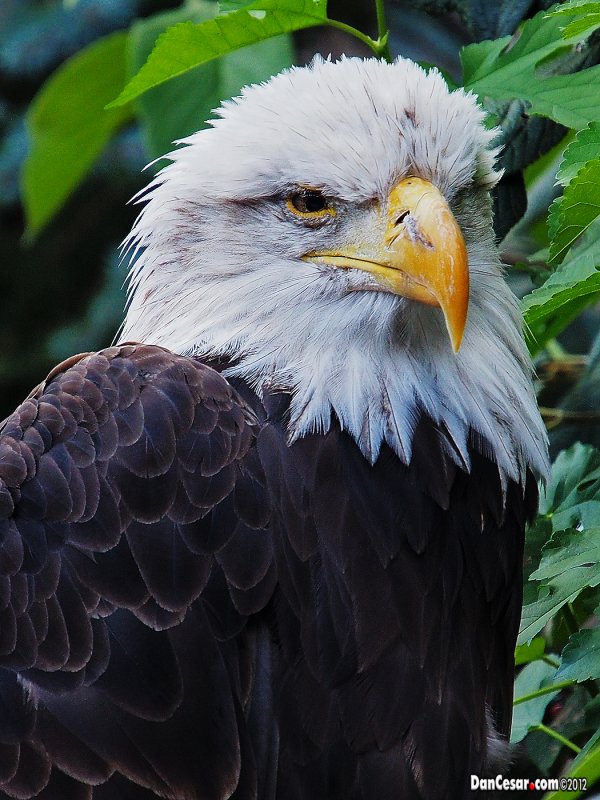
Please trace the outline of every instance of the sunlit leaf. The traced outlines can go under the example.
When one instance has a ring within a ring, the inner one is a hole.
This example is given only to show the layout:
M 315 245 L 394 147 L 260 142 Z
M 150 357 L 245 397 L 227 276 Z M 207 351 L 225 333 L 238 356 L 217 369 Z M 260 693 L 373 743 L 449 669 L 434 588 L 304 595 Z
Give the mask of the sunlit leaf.
M 227 14 L 240 9 L 244 7 L 252 4 L 253 0 L 219 0 L 218 4 L 218 10 L 220 14 Z
M 600 213 L 600 157 L 584 165 L 566 187 L 563 196 L 557 199 L 551 206 L 548 219 L 548 228 L 551 240 L 550 245 L 550 261 L 560 262 L 579 237 L 588 229 Z
M 135 101 L 149 158 L 157 158 L 172 149 L 172 143 L 200 129 L 222 99 L 237 95 L 244 85 L 265 80 L 293 63 L 293 50 L 290 36 L 286 34 L 233 52 L 150 90 Z M 137 21 L 132 28 L 130 42 L 131 74 L 135 73 L 145 62 L 158 36 L 167 28 L 191 16 L 195 23 L 214 17 L 216 3 L 196 0 L 192 5 Z
M 576 137 L 568 146 L 565 150 L 559 170 L 557 174 L 557 181 L 566 186 L 588 162 L 598 158 L 600 151 L 600 123 L 593 122 L 586 128 L 578 132 Z
M 576 15 L 587 15 L 591 13 L 600 13 L 600 0 L 570 0 L 556 6 L 547 12 L 547 16 L 559 16 L 566 17 Z
M 545 652 L 545 640 L 541 637 L 536 637 L 531 642 L 519 645 L 515 650 L 515 666 L 517 666 L 541 659 Z
M 572 2 L 565 3 L 561 6 L 549 12 L 549 15 L 561 16 L 566 23 L 565 17 L 577 16 L 573 21 L 566 24 L 563 30 L 563 37 L 567 38 L 596 29 L 600 23 L 600 2 L 590 2 L 590 0 L 572 0 Z
M 165 31 L 159 38 L 153 51 L 144 65 L 109 107 L 118 106 L 126 103 L 149 89 L 223 55 L 275 36 L 325 23 L 327 19 L 326 10 L 327 0 L 256 0 L 252 4 L 232 13 L 198 24 L 183 22 Z

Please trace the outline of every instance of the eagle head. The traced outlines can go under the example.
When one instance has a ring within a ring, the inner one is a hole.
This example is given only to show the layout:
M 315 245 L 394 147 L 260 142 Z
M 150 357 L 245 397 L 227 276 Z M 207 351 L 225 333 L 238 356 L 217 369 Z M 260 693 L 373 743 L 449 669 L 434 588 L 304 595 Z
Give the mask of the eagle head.
M 387 444 L 408 464 L 416 423 L 424 412 L 438 424 L 454 461 L 469 470 L 468 441 L 475 430 L 481 447 L 496 460 L 503 478 L 521 479 L 528 466 L 539 476 L 547 472 L 545 437 L 532 390 L 530 362 L 524 346 L 517 302 L 504 280 L 493 232 L 490 191 L 501 175 L 495 168 L 494 130 L 488 130 L 474 96 L 461 90 L 450 92 L 442 76 L 401 58 L 390 64 L 374 59 L 344 58 L 336 63 L 316 58 L 308 68 L 292 68 L 222 104 L 211 126 L 185 139 L 139 199 L 147 202 L 126 242 L 134 253 L 124 338 L 162 345 L 180 353 L 228 360 L 227 374 L 243 377 L 259 394 L 272 387 L 291 393 L 289 441 L 315 431 L 326 431 L 336 418 L 372 463 Z

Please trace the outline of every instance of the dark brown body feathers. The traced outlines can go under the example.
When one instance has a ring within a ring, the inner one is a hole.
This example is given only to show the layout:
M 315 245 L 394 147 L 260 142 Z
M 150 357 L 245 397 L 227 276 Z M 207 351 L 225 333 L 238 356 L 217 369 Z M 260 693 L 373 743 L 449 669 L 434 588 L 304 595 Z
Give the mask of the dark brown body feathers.
M 286 395 L 259 398 L 239 380 L 231 385 L 213 368 L 157 347 L 128 345 L 73 359 L 57 369 L 1 426 L 0 448 L 0 797 L 75 800 L 148 800 L 156 795 L 181 800 L 317 800 L 321 798 L 431 800 L 468 797 L 468 775 L 485 770 L 488 707 L 501 733 L 510 727 L 513 646 L 519 617 L 523 527 L 538 498 L 532 477 L 525 490 L 509 483 L 505 502 L 497 470 L 473 440 L 471 475 L 458 468 L 447 454 L 443 433 L 424 415 L 415 433 L 412 463 L 406 466 L 387 448 L 372 467 L 335 423 L 326 435 L 310 435 L 289 447 L 286 438 Z

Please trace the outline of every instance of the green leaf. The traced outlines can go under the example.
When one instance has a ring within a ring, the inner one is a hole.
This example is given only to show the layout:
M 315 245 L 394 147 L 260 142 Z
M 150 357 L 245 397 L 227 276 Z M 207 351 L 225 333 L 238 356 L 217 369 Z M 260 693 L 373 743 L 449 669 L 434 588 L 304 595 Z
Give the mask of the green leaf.
M 572 16 L 577 15 L 577 19 L 567 25 L 563 30 L 564 39 L 591 30 L 596 29 L 600 23 L 600 2 L 591 2 L 588 0 L 573 0 L 573 2 L 567 3 L 550 12 L 550 15 L 565 16 Z
M 121 106 L 149 89 L 221 56 L 265 39 L 327 22 L 326 8 L 327 0 L 256 0 L 252 4 L 232 13 L 198 24 L 187 22 L 176 25 L 161 35 L 148 60 L 109 107 Z
M 584 531 L 568 529 L 555 535 L 544 549 L 540 565 L 532 574 L 529 580 L 541 581 L 537 600 L 523 607 L 521 627 L 517 643 L 521 644 L 529 640 L 542 629 L 547 622 L 568 602 L 573 602 L 581 592 L 589 586 L 596 586 L 600 584 L 600 528 L 592 528 Z
M 126 79 L 126 53 L 127 33 L 118 32 L 97 41 L 74 56 L 57 69 L 34 98 L 27 116 L 27 125 L 30 142 L 30 151 L 25 163 L 22 175 L 22 191 L 27 221 L 27 235 L 32 238 L 53 217 L 89 170 L 113 134 L 131 115 L 131 107 L 122 107 L 106 112 L 104 106 L 123 86 Z
M 528 528 L 526 533 L 523 565 L 525 582 L 523 604 L 530 603 L 537 599 L 538 589 L 537 585 L 528 581 L 529 576 L 539 565 L 542 555 L 544 545 L 551 539 L 553 532 L 551 520 L 543 516 L 539 515 Z
M 539 660 L 544 656 L 545 650 L 545 640 L 541 637 L 536 637 L 531 642 L 517 646 L 515 650 L 515 666 L 517 666 Z
M 561 655 L 561 665 L 556 675 L 557 680 L 571 679 L 580 682 L 593 678 L 594 679 L 600 678 L 600 628 L 582 630 L 573 634 L 570 638 Z
M 546 580 L 550 581 L 560 577 L 579 567 L 584 567 L 595 582 L 588 585 L 596 585 L 600 579 L 600 528 L 590 528 L 586 530 L 578 530 L 574 528 L 569 528 L 554 535 L 551 540 L 545 547 L 539 567 L 530 575 L 530 580 Z M 574 583 L 572 587 L 576 588 L 578 584 Z
M 571 0 L 556 6 L 547 12 L 547 16 L 570 16 L 583 14 L 587 15 L 591 13 L 600 13 L 600 0 Z
M 553 203 L 550 209 L 548 221 L 548 227 L 551 239 L 550 246 L 550 261 L 560 262 L 579 237 L 588 229 L 600 213 L 600 157 L 583 166 L 566 187 L 563 196 Z
M 594 13 L 574 21 L 565 27 L 563 33 L 564 37 L 566 38 L 580 34 L 588 31 L 592 28 L 597 28 L 600 23 L 600 14 Z
M 526 756 L 537 768 L 541 774 L 548 774 L 556 760 L 562 749 L 562 745 L 557 741 L 548 736 L 548 734 L 538 729 L 533 729 L 527 736 L 524 746 L 526 752 Z
M 477 75 L 486 75 L 489 71 L 494 69 L 497 61 L 506 47 L 512 42 L 512 36 L 505 36 L 500 38 L 491 40 L 487 40 L 466 46 L 460 51 L 460 56 L 463 72 L 463 80 L 465 85 L 476 80 Z
M 542 722 L 547 704 L 560 692 L 556 691 L 549 693 L 514 706 L 510 741 L 514 744 L 523 740 L 528 733 L 530 728 Z M 514 686 L 514 696 L 515 700 L 536 691 L 546 685 L 550 685 L 557 670 L 543 661 L 538 660 L 526 665 L 517 676 Z
M 548 621 L 566 604 L 573 601 L 587 586 L 590 574 L 588 569 L 580 567 L 567 572 L 543 586 L 539 591 L 539 596 L 537 600 L 523 607 L 520 631 L 516 644 L 525 643 L 542 630 Z M 600 571 L 599 569 L 596 582 L 600 584 Z
M 578 755 L 584 757 L 588 755 L 592 755 L 593 751 L 596 750 L 597 745 L 600 741 L 600 729 L 598 729 L 588 741 L 582 749 L 581 753 Z M 593 779 L 591 775 L 590 777 L 595 781 L 600 777 L 600 762 L 599 762 L 593 775 Z M 578 764 L 577 767 L 577 774 L 585 774 L 583 770 L 578 768 L 582 765 Z M 579 757 L 573 762 L 573 766 L 580 761 Z M 597 749 L 596 756 L 600 756 L 600 750 Z
M 219 0 L 218 5 L 218 10 L 219 14 L 227 14 L 240 9 L 251 4 L 254 0 Z
M 561 18 L 542 11 L 523 24 L 517 41 L 508 37 L 467 46 L 461 53 L 465 87 L 484 97 L 507 101 L 520 98 L 530 103 L 530 113 L 546 116 L 568 127 L 583 128 L 592 120 L 600 120 L 600 66 L 590 67 L 574 74 L 542 76 L 537 71 L 540 66 L 564 52 L 565 44 L 573 48 L 600 26 L 600 20 L 564 39 Z
M 564 186 L 568 184 L 587 163 L 599 157 L 600 149 L 600 123 L 593 122 L 586 128 L 578 132 L 576 137 L 567 147 L 564 152 L 562 160 L 557 176 L 557 181 Z
M 580 527 L 587 528 L 600 526 L 600 451 L 589 445 L 584 445 L 578 442 L 560 453 L 553 464 L 550 478 L 545 490 L 541 493 L 539 511 L 540 515 L 550 519 L 554 531 L 560 531 L 570 527 Z
M 518 644 L 525 643 L 538 633 L 557 611 L 568 602 L 574 601 L 583 589 L 600 583 L 600 452 L 593 447 L 578 443 L 560 453 L 552 466 L 552 471 L 545 490 L 540 495 L 539 515 L 533 528 L 542 532 L 537 542 L 543 541 L 550 523 L 555 534 L 543 548 L 539 565 L 532 571 L 525 586 L 525 595 L 528 601 L 524 604 Z
M 581 310 L 595 300 L 600 289 L 600 224 L 595 220 L 579 243 L 543 284 L 522 299 L 521 306 L 524 317 L 526 336 L 531 353 L 537 352 L 545 342 L 560 333 Z
M 174 141 L 185 137 L 205 126 L 205 121 L 222 99 L 237 95 L 244 85 L 265 80 L 293 63 L 293 51 L 290 35 L 284 35 L 229 54 L 150 90 L 135 101 L 142 127 L 146 148 L 150 158 L 157 158 L 170 150 Z M 170 26 L 193 15 L 194 23 L 211 18 L 215 15 L 215 3 L 197 0 L 193 5 L 138 21 L 132 28 L 130 37 L 131 73 L 135 73 L 145 62 L 159 34 Z

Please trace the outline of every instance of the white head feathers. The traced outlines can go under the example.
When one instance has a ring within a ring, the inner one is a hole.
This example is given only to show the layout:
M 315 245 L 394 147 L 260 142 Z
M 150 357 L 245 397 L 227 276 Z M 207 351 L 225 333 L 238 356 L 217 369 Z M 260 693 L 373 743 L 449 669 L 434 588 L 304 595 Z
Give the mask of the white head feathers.
M 468 467 L 467 444 L 469 426 L 484 435 L 504 477 L 521 479 L 526 465 L 542 476 L 547 470 L 545 435 L 532 391 L 529 360 L 522 341 L 517 303 L 504 281 L 493 238 L 489 190 L 500 176 L 494 170 L 493 132 L 486 130 L 474 98 L 460 90 L 450 94 L 441 76 L 400 58 L 391 65 L 375 60 L 344 59 L 336 63 L 315 60 L 310 67 L 288 70 L 265 84 L 246 88 L 239 99 L 225 103 L 212 127 L 187 138 L 143 195 L 147 203 L 127 241 L 137 255 L 131 274 L 129 306 L 122 339 L 159 344 L 180 353 L 235 357 L 230 373 L 244 376 L 260 392 L 265 383 L 292 391 L 291 438 L 329 428 L 333 411 L 371 461 L 386 441 L 405 461 L 410 459 L 413 430 L 422 409 L 446 428 L 453 441 L 453 457 Z M 332 269 L 301 259 L 306 253 L 333 244 L 347 225 L 367 224 L 397 181 L 408 174 L 428 179 L 444 193 L 463 232 L 469 256 L 471 286 L 468 323 L 459 353 L 453 354 L 440 310 L 390 294 L 352 291 L 355 270 Z M 286 214 L 285 200 L 298 186 L 318 187 L 340 205 L 335 224 L 317 229 Z

